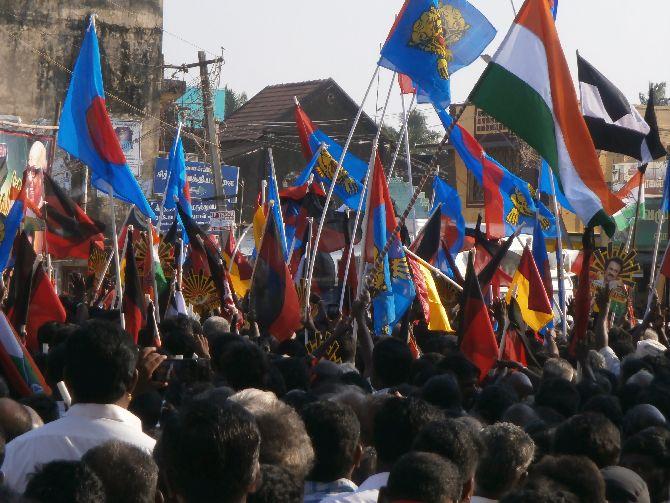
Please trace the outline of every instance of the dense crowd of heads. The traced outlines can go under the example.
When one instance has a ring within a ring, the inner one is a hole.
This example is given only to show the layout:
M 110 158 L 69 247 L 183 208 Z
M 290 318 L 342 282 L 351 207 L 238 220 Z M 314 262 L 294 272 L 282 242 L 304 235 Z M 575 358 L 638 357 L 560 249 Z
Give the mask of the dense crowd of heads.
M 667 502 L 670 498 L 670 354 L 666 350 L 665 325 L 652 315 L 639 324 L 602 324 L 598 314 L 576 353 L 552 331 L 543 339 L 530 332 L 521 333 L 528 352 L 528 366 L 503 360 L 486 376 L 459 351 L 456 335 L 415 328 L 419 355 L 408 346 L 407 325 L 386 338 L 371 335 L 364 305 L 353 314 L 360 327 L 355 338 L 351 319 L 317 321 L 308 333 L 280 343 L 252 324 L 238 332 L 228 321 L 215 315 L 200 322 L 182 315 L 160 323 L 161 348 L 138 347 L 116 323 L 93 318 L 79 324 L 47 324 L 39 333 L 45 352 L 34 355 L 54 393 L 19 397 L 0 379 L 0 454 L 4 483 L 0 488 L 0 501 L 21 502 L 319 502 L 419 502 L 590 503 Z M 316 327 L 333 350 L 307 353 L 303 337 L 314 338 Z M 62 380 L 70 396 L 63 396 Z

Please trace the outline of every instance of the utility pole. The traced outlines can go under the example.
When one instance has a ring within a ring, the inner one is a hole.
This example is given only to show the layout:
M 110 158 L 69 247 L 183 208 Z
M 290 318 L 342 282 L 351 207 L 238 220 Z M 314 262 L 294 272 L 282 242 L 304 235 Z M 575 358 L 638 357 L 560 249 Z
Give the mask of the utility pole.
M 216 204 L 217 210 L 220 210 L 222 205 L 223 187 L 218 137 L 214 114 L 211 89 L 207 67 L 208 65 L 219 61 L 220 57 L 212 61 L 207 61 L 205 51 L 199 51 L 198 54 L 203 102 L 204 114 L 204 127 L 209 148 L 215 185 Z

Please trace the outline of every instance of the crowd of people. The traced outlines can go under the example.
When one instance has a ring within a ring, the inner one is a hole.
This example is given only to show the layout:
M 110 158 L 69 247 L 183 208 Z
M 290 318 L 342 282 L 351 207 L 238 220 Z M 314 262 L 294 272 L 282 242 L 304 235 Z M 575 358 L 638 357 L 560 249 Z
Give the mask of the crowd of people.
M 606 295 L 599 295 L 588 333 L 575 350 L 553 330 L 543 339 L 528 331 L 528 365 L 502 360 L 486 376 L 458 350 L 458 335 L 428 331 L 423 321 L 400 324 L 391 336 L 377 337 L 370 332 L 369 295 L 355 301 L 350 317 L 329 318 L 323 306 L 295 338 L 281 343 L 260 331 L 249 312 L 243 329 L 216 314 L 200 321 L 181 315 L 160 322 L 161 347 L 137 347 L 110 312 L 82 312 L 81 306 L 69 301 L 68 324 L 46 323 L 38 334 L 43 352 L 34 356 L 54 393 L 17 398 L 4 382 L 0 382 L 1 501 L 50 503 L 153 502 L 205 503 L 209 502 L 440 503 L 474 502 L 533 503 L 662 503 L 670 500 L 670 365 L 665 318 L 656 306 L 643 321 L 612 323 Z M 513 326 L 501 301 L 493 304 L 490 313 L 499 334 Z M 332 349 L 307 352 L 304 341 L 318 336 Z M 410 330 L 420 352 L 407 343 Z

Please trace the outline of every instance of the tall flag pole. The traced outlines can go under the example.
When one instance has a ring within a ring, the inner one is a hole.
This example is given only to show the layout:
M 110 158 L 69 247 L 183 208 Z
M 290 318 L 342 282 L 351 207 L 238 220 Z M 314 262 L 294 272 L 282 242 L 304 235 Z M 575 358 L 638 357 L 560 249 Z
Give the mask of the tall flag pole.
M 367 99 L 376 77 L 379 71 L 380 67 L 377 65 L 363 97 L 346 141 L 334 172 L 331 181 L 324 205 L 324 211 L 318 225 L 316 235 L 314 241 L 314 248 L 318 249 L 319 243 L 325 220 L 333 193 L 335 189 L 339 175 L 342 169 L 343 164 L 357 125 L 363 112 L 363 107 Z M 311 282 L 314 267 L 316 258 L 316 254 L 312 254 L 315 256 L 310 258 L 307 281 Z M 364 200 L 367 183 L 369 176 L 369 169 L 363 187 L 359 200 L 359 213 Z M 356 223 L 352 234 L 356 236 Z M 376 146 L 373 144 L 373 156 L 375 151 Z M 352 240 L 352 247 L 355 240 Z M 358 221 L 358 216 L 356 222 Z
M 410 78 L 402 74 L 398 74 L 398 79 L 403 109 L 403 123 L 397 139 L 396 146 L 389 170 L 388 178 L 390 179 L 393 175 L 395 166 L 400 150 L 403 145 L 403 138 L 405 137 L 408 127 L 408 122 L 404 120 L 405 114 L 405 109 L 404 94 L 412 94 L 412 98 L 407 109 L 408 111 L 412 111 L 417 97 L 416 89 L 413 84 Z
M 404 126 L 404 141 L 405 153 L 408 175 L 408 181 L 410 190 L 413 190 L 413 183 L 412 168 L 410 147 L 408 129 L 408 124 L 410 113 L 410 109 L 405 109 L 405 95 L 401 90 L 401 101 Z M 412 211 L 412 238 L 416 238 L 417 229 L 416 212 L 414 208 Z M 416 95 L 413 95 L 412 102 L 414 101 Z

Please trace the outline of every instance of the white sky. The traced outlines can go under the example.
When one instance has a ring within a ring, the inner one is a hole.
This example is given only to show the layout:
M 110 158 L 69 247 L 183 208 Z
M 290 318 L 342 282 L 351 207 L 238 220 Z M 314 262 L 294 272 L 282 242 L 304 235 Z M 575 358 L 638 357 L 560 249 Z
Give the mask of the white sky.
M 384 40 L 403 0 L 164 0 L 164 30 L 163 47 L 166 63 L 179 64 L 197 61 L 197 49 L 191 43 L 218 55 L 224 46 L 225 64 L 222 69 L 221 86 L 227 85 L 237 91 L 245 91 L 251 97 L 267 85 L 333 77 L 355 101 L 360 102 L 378 59 L 380 43 Z M 576 79 L 576 50 L 618 86 L 633 103 L 638 103 L 638 92 L 646 89 L 649 81 L 670 81 L 670 65 L 666 62 L 670 42 L 670 0 L 560 0 L 557 26 L 572 73 Z M 493 54 L 514 19 L 510 0 L 470 0 L 496 27 L 498 35 L 485 52 Z M 452 77 L 452 100 L 464 101 L 486 64 L 479 60 Z M 389 103 L 390 123 L 396 126 L 401 109 L 397 86 Z M 378 91 L 380 108 L 387 92 L 391 73 L 382 69 Z M 377 89 L 376 84 L 364 109 L 374 118 Z M 437 117 L 431 117 L 429 124 L 439 129 Z M 197 70 L 192 70 L 187 79 L 197 78 Z M 519 9 L 522 0 L 513 0 Z

